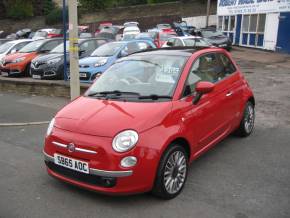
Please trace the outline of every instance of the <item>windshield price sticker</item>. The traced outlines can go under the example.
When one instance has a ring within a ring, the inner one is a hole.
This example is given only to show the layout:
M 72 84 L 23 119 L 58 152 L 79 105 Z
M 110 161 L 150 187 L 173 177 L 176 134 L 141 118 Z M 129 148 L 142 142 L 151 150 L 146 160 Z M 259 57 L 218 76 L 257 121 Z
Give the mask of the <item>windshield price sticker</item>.
M 179 74 L 180 70 L 180 68 L 176 67 L 165 66 L 161 66 L 161 72 L 159 72 L 163 74 L 174 75 Z

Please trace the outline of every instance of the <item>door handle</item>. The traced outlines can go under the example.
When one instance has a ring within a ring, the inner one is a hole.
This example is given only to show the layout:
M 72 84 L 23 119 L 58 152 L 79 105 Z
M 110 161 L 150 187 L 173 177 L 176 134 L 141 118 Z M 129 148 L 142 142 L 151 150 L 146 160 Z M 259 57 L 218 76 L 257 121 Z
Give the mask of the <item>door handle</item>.
M 226 95 L 226 97 L 228 97 L 232 95 L 234 93 L 232 92 L 228 92 Z

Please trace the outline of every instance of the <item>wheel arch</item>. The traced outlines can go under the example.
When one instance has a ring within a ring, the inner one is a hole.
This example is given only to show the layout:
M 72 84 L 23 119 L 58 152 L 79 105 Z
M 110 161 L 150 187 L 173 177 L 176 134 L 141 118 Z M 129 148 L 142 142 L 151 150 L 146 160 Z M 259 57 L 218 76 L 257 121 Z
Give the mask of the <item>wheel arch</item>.
M 252 103 L 255 108 L 255 106 L 256 102 L 255 104 L 255 98 L 252 96 L 251 95 L 248 99 L 248 101 Z
M 166 147 L 163 152 L 169 148 L 171 146 L 175 144 L 177 144 L 183 147 L 185 150 L 187 154 L 189 160 L 190 160 L 191 152 L 191 148 L 190 144 L 185 138 L 181 137 L 178 137 L 170 141 Z

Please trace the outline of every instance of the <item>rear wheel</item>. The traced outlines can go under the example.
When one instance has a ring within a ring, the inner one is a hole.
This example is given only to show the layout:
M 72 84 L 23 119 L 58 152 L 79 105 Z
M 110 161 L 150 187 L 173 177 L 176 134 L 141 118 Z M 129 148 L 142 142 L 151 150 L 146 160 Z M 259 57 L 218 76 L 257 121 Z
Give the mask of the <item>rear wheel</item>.
M 255 114 L 255 110 L 254 106 L 252 102 L 248 101 L 246 104 L 244 111 L 243 117 L 240 124 L 239 128 L 236 130 L 236 134 L 242 137 L 244 137 L 248 136 L 252 133 L 254 128 Z
M 160 162 L 155 182 L 152 192 L 155 196 L 165 199 L 171 199 L 177 196 L 182 190 L 186 181 L 188 170 L 188 156 L 184 148 L 178 144 L 174 144 L 168 148 L 163 155 Z

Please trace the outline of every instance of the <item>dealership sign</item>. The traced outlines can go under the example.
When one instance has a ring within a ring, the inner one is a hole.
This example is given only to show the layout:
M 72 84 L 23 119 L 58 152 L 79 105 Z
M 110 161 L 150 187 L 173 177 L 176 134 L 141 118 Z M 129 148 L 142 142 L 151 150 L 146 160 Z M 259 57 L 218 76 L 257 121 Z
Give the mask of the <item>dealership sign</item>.
M 281 12 L 290 11 L 290 0 L 218 0 L 217 10 L 217 14 L 220 15 L 227 15 L 244 14 L 265 13 L 270 13 Z

